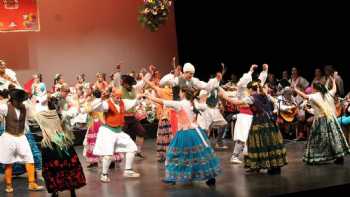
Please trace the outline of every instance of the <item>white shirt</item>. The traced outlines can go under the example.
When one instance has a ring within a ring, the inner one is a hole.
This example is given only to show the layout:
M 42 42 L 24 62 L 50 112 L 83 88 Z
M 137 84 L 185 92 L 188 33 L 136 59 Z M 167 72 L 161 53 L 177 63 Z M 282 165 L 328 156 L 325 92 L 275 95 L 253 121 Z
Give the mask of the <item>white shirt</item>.
M 108 100 L 103 100 L 99 98 L 97 99 L 95 99 L 91 104 L 93 112 L 94 111 L 106 112 L 110 109 L 109 108 Z M 125 111 L 129 110 L 130 109 L 139 104 L 140 101 L 136 99 L 130 100 L 132 99 L 122 99 L 123 103 L 124 103 Z M 120 106 L 119 105 L 112 102 L 118 111 L 120 110 Z
M 220 86 L 220 82 L 218 79 L 214 78 L 210 79 L 207 83 L 199 80 L 198 78 L 192 77 L 192 79 L 187 83 L 191 82 L 197 90 L 198 89 L 202 90 L 206 90 L 209 92 L 213 90 L 214 88 L 218 88 Z M 169 85 L 173 86 L 177 86 L 179 83 L 179 78 L 174 75 L 170 73 L 170 74 L 165 75 L 160 81 L 160 86 Z
M 195 120 L 196 115 L 193 111 L 193 107 L 190 101 L 183 99 L 185 100 L 178 101 L 164 100 L 163 102 L 165 107 L 169 107 L 175 109 L 177 111 L 184 110 L 188 117 L 192 122 L 191 128 L 197 128 L 198 126 Z

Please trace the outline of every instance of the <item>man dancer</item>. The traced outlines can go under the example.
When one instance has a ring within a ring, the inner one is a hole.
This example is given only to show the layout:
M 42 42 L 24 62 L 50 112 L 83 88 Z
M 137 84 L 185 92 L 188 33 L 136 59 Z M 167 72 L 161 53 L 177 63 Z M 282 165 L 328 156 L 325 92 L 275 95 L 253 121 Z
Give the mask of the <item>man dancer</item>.
M 240 164 L 243 162 L 239 158 L 240 154 L 242 153 L 245 148 L 245 144 L 248 137 L 249 131 L 251 126 L 253 115 L 249 105 L 240 105 L 239 108 L 239 114 L 237 114 L 237 119 L 235 124 L 234 133 L 234 138 L 235 144 L 233 153 L 230 162 L 234 164 Z M 244 74 L 241 78 L 237 84 L 237 89 L 238 87 L 237 93 L 238 99 L 242 99 L 250 95 L 247 94 L 247 84 L 252 81 L 252 75 L 254 71 L 258 66 L 258 65 L 253 64 L 250 69 L 249 72 Z M 263 63 L 263 70 L 260 74 L 259 77 L 261 84 L 265 83 L 268 73 L 268 65 Z
M 28 190 L 34 191 L 43 190 L 43 187 L 38 185 L 35 180 L 35 171 L 33 155 L 29 144 L 27 139 L 25 135 L 25 131 L 28 126 L 27 121 L 27 117 L 28 111 L 26 107 L 23 103 L 23 101 L 27 100 L 27 94 L 23 90 L 17 89 L 11 89 L 10 92 L 10 99 L 8 104 L 0 104 L 0 115 L 4 116 L 6 121 L 5 132 L 4 134 L 0 136 L 0 150 L 2 151 L 0 155 L 0 163 L 5 164 L 5 182 L 6 186 L 5 190 L 8 194 L 13 192 L 12 181 L 12 167 L 14 163 L 19 162 L 25 163 L 25 167 L 28 175 Z
M 136 109 L 137 108 L 133 107 L 125 111 L 125 118 L 124 131 L 132 137 L 135 141 L 137 145 L 138 150 L 136 154 L 137 157 L 143 158 L 145 157 L 142 152 L 142 148 L 146 131 L 142 125 L 141 125 L 140 121 L 136 119 L 135 115 Z M 121 98 L 124 99 L 134 100 L 137 96 L 136 89 L 140 87 L 135 87 L 136 83 L 136 80 L 131 76 L 127 75 L 123 75 L 122 78 L 122 86 L 121 90 L 122 94 Z M 138 86 L 144 85 L 144 83 L 139 83 Z M 147 78 L 148 80 L 148 75 Z
M 174 88 L 173 89 L 173 95 L 175 99 L 173 100 L 177 100 L 179 98 L 178 93 L 180 92 L 175 90 L 184 87 L 193 88 L 199 90 L 205 90 L 209 92 L 211 92 L 214 88 L 218 88 L 220 84 L 220 82 L 222 78 L 222 74 L 218 72 L 215 78 L 210 79 L 208 83 L 201 81 L 197 78 L 193 77 L 195 72 L 195 67 L 190 63 L 185 63 L 184 67 L 183 68 L 183 73 L 178 75 L 173 74 L 169 74 L 164 77 L 160 80 L 160 86 L 169 85 Z
M 103 111 L 105 116 L 105 124 L 100 127 L 98 132 L 93 154 L 98 155 L 102 157 L 102 173 L 100 179 L 103 182 L 110 182 L 110 178 L 108 177 L 108 173 L 109 167 L 112 161 L 112 158 L 115 153 L 125 153 L 125 162 L 124 177 L 129 177 L 136 178 L 140 176 L 140 174 L 132 170 L 132 167 L 137 147 L 133 140 L 130 137 L 130 136 L 122 131 L 125 122 L 124 119 L 125 112 L 129 109 L 133 107 L 137 104 L 137 100 L 131 100 L 121 99 L 122 93 L 118 90 L 113 90 L 112 95 L 106 100 L 96 99 L 92 104 L 92 110 L 97 111 Z

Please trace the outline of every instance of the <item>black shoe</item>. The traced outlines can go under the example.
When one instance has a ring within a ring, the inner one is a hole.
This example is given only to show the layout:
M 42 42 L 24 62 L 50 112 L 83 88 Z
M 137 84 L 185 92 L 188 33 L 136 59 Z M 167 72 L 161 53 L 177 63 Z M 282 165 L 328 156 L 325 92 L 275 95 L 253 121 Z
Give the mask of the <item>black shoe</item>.
M 109 169 L 115 169 L 116 163 L 115 165 L 115 161 L 111 162 L 111 163 L 109 167 Z
M 268 170 L 268 174 L 273 175 L 277 175 L 281 174 L 281 168 L 273 168 Z
M 51 195 L 51 197 L 58 197 L 58 192 L 53 192 Z
M 139 152 L 138 151 L 135 155 L 135 156 L 140 158 L 145 159 L 145 155 L 144 157 L 143 153 Z
M 98 163 L 90 163 L 87 167 L 88 169 L 98 167 Z
M 171 181 L 165 180 L 163 178 L 162 182 L 169 185 L 174 185 L 177 183 L 175 181 Z
M 206 184 L 210 187 L 215 187 L 216 183 L 216 179 L 214 178 L 212 178 L 208 180 L 207 179 Z
M 71 190 L 70 189 L 71 197 L 76 197 L 76 194 L 75 189 L 71 189 L 73 190 Z
M 344 157 L 339 157 L 333 162 L 336 164 L 343 165 L 344 163 Z

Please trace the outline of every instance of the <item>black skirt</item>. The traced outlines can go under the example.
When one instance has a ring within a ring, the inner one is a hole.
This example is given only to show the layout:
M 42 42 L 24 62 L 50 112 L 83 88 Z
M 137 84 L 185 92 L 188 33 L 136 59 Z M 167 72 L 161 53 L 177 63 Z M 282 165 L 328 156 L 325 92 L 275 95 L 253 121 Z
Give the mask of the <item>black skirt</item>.
M 42 147 L 42 157 L 43 161 L 42 168 L 43 166 L 42 173 L 43 177 L 45 180 L 46 188 L 49 193 L 80 188 L 86 185 L 86 181 L 82 166 L 76 153 L 73 147 L 69 147 L 69 148 L 65 150 L 61 150 L 56 146 L 54 145 L 53 149 Z

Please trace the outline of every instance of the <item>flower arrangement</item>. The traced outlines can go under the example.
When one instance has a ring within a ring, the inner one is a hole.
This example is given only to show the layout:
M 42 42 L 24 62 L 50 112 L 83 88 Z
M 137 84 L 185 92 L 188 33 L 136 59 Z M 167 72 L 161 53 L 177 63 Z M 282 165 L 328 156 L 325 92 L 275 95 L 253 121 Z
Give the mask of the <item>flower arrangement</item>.
M 140 9 L 139 16 L 139 21 L 143 26 L 147 28 L 152 32 L 158 31 L 160 26 L 166 22 L 168 18 L 169 13 L 169 9 L 172 3 L 172 0 L 143 0 L 143 4 Z

